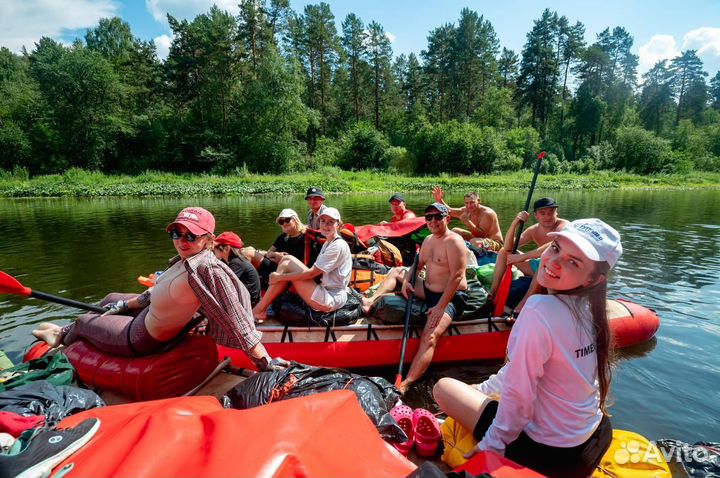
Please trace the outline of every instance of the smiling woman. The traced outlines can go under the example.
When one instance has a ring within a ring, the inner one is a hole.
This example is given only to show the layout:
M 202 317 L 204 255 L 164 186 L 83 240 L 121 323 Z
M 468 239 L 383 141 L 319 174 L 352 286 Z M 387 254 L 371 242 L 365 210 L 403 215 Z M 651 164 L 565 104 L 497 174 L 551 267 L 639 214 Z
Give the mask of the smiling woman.
M 538 277 L 539 284 L 547 288 L 550 295 L 535 295 L 528 300 L 510 334 L 506 363 L 498 373 L 479 385 L 468 385 L 451 378 L 443 378 L 436 384 L 433 394 L 442 410 L 473 432 L 478 442 L 475 451 L 492 450 L 547 476 L 589 476 L 608 448 L 612 438 L 612 428 L 606 410 L 606 400 L 610 385 L 610 332 L 606 306 L 607 294 L 607 275 L 622 253 L 620 237 L 616 230 L 597 218 L 572 221 L 563 231 L 549 233 L 555 241 L 542 256 Z
M 248 292 L 231 270 L 213 254 L 210 248 L 214 237 L 215 219 L 209 211 L 198 207 L 190 207 L 182 210 L 167 228 L 178 255 L 170 261 L 170 265 L 158 278 L 153 288 L 142 294 L 109 294 L 100 303 L 108 309 L 104 314 L 87 314 L 63 328 L 51 323 L 42 323 L 32 334 L 52 346 L 69 345 L 82 339 L 111 354 L 126 356 L 141 356 L 159 352 L 171 346 L 195 324 L 193 320 L 199 310 L 208 320 L 208 332 L 220 344 L 242 349 L 259 369 L 266 369 L 272 362 L 260 341 L 261 335 L 255 328 L 251 312 L 251 300 Z

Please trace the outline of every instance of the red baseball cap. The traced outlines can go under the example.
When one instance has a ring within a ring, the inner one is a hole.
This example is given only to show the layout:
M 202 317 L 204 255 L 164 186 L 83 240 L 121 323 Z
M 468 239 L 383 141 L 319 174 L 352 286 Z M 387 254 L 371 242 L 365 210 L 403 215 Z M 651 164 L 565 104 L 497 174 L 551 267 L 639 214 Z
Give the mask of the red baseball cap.
M 168 232 L 172 229 L 174 225 L 181 224 L 185 226 L 192 234 L 201 235 L 209 233 L 214 235 L 215 221 L 214 217 L 210 212 L 203 208 L 199 207 L 188 207 L 179 212 L 174 222 L 168 225 L 166 229 Z
M 227 231 L 228 232 L 223 232 L 213 241 L 217 245 L 228 245 L 235 248 L 243 248 L 243 241 L 236 233 Z

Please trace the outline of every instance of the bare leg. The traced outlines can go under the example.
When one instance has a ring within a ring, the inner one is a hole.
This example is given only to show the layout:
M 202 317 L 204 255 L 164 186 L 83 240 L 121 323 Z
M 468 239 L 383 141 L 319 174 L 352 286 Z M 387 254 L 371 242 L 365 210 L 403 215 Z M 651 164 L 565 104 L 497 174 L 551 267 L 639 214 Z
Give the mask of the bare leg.
M 504 274 L 507 267 L 507 257 L 509 253 L 506 249 L 502 248 L 497 254 L 497 258 L 496 259 L 492 285 L 489 293 L 489 297 L 492 298 L 495 296 L 501 280 Z
M 451 229 L 451 231 L 456 233 L 458 234 L 466 240 L 469 240 L 473 238 L 473 236 L 471 232 L 462 228 L 456 227 Z
M 431 363 L 437 343 L 440 337 L 447 329 L 452 321 L 451 317 L 445 312 L 438 323 L 434 328 L 429 328 L 429 321 L 423 330 L 418 350 L 412 362 L 411 366 L 405 379 L 400 385 L 399 389 L 402 395 L 409 389 L 410 385 L 422 376 Z
M 255 319 L 259 321 L 264 320 L 267 316 L 267 309 L 277 297 L 279 297 L 290 284 L 286 281 L 282 281 L 270 285 L 259 303 L 253 308 L 252 312 Z M 303 263 L 293 256 L 287 255 L 279 262 L 277 270 L 278 274 L 301 272 L 309 270 Z
M 536 275 L 533 275 L 532 278 L 531 283 L 525 295 L 522 300 L 518 303 L 514 309 L 514 312 L 520 312 L 524 306 L 529 297 L 530 297 L 541 292 L 542 288 L 537 282 Z
M 402 268 L 393 268 L 381 283 L 372 297 L 368 298 L 363 297 L 361 300 L 362 304 L 361 307 L 363 315 L 369 315 L 376 302 L 384 295 L 393 292 L 405 277 L 405 270 Z
M 33 330 L 32 335 L 41 340 L 47 343 L 50 347 L 54 348 L 61 345 L 61 335 L 62 327 L 52 323 L 41 323 L 38 328 Z
M 491 401 L 489 397 L 472 386 L 458 380 L 448 377 L 444 377 L 437 382 L 433 389 L 433 396 L 442 411 L 453 418 L 468 430 L 473 431 L 486 405 Z

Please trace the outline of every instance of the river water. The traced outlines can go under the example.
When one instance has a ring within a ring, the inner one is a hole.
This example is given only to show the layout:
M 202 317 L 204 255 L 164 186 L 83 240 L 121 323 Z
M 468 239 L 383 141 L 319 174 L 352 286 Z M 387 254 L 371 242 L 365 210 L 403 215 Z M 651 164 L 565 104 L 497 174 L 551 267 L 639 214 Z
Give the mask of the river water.
M 611 297 L 626 298 L 657 311 L 661 319 L 661 327 L 655 340 L 623 353 L 613 376 L 611 413 L 614 426 L 639 432 L 650 439 L 673 438 L 688 441 L 720 441 L 720 356 L 717 352 L 720 331 L 720 191 L 537 191 L 535 196 L 552 195 L 560 205 L 561 218 L 600 217 L 620 230 L 625 251 L 609 280 Z M 306 207 L 302 196 L 267 195 L 247 197 L 156 198 L 144 199 L 0 199 L 0 222 L 6 239 L 0 242 L 0 268 L 30 288 L 87 302 L 97 301 L 110 291 L 141 292 L 135 277 L 162 269 L 174 251 L 164 228 L 182 207 L 200 205 L 212 211 L 217 219 L 217 232 L 234 229 L 247 243 L 266 249 L 280 232 L 274 220 L 281 208 L 294 207 L 305 218 Z M 17 363 L 31 340 L 30 331 L 40 321 L 67 322 L 77 311 L 57 304 L 5 295 L 0 296 L 0 347 Z M 340 208 L 345 222 L 361 224 L 375 223 L 390 216 L 386 195 L 329 195 L 326 204 Z M 448 374 L 474 383 L 498 369 L 498 363 L 433 367 L 408 395 L 409 404 L 433 407 L 430 390 L 437 379 Z M 524 202 L 524 192 L 494 192 L 481 195 L 483 202 L 497 210 L 504 230 Z M 430 194 L 407 194 L 408 207 L 420 213 L 432 199 Z M 448 195 L 450 205 L 461 205 L 463 195 Z M 392 380 L 395 370 L 372 371 Z

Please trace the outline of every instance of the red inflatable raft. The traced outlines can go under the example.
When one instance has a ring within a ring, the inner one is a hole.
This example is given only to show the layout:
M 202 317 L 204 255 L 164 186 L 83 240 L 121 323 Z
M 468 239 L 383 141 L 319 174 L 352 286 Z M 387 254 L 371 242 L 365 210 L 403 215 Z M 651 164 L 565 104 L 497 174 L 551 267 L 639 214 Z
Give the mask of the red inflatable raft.
M 329 329 L 265 325 L 258 328 L 263 331 L 263 342 L 270 355 L 312 365 L 349 368 L 396 366 L 400 353 L 403 325 L 375 325 L 368 322 Z M 504 359 L 510 327 L 503 318 L 486 318 L 474 320 L 454 322 L 446 334 L 440 338 L 433 357 L 433 363 L 446 363 Z M 659 319 L 654 311 L 633 303 L 622 300 L 608 300 L 608 315 L 616 347 L 623 348 L 645 342 L 654 336 L 659 327 Z M 241 351 L 218 345 L 219 357 L 230 357 L 236 367 L 251 368 L 252 364 Z M 408 340 L 406 358 L 408 363 L 412 360 L 419 344 L 419 330 Z

